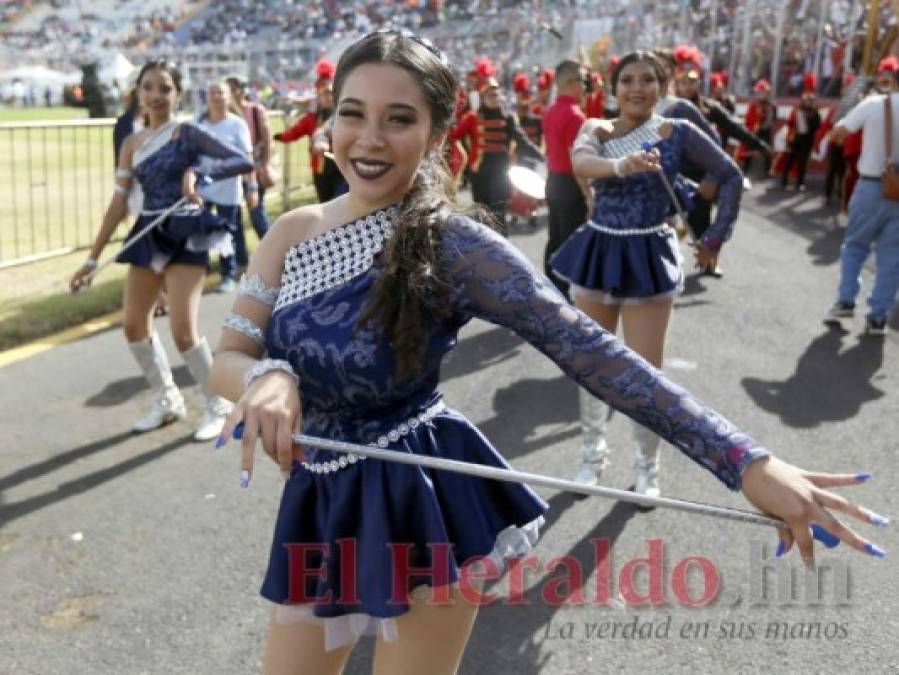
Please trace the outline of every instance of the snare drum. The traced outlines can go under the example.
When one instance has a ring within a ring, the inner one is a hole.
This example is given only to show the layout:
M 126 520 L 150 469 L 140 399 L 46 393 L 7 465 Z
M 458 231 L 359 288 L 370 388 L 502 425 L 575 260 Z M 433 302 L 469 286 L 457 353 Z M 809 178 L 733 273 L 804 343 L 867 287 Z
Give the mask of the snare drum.
M 511 190 L 507 206 L 508 212 L 513 215 L 526 217 L 531 215 L 545 201 L 545 179 L 534 170 L 521 166 L 512 166 L 508 171 L 508 175 L 511 185 Z

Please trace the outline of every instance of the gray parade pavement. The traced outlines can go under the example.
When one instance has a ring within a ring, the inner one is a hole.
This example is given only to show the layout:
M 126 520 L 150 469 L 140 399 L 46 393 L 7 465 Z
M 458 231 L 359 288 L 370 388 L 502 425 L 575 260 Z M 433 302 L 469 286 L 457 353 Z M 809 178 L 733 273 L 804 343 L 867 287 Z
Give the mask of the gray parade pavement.
M 190 441 L 192 424 L 180 423 L 139 437 L 128 430 L 148 404 L 148 392 L 119 330 L 110 329 L 0 369 L 0 674 L 238 674 L 259 672 L 267 613 L 259 594 L 282 478 L 263 457 L 248 491 L 238 488 L 238 447 L 233 442 L 220 451 Z M 538 490 L 552 505 L 528 569 L 519 569 L 520 593 L 509 575 L 486 585 L 499 599 L 481 611 L 460 672 L 465 675 L 621 673 L 899 673 L 895 528 L 857 527 L 891 553 L 882 561 L 841 547 L 817 552 L 823 571 L 815 594 L 794 554 L 777 566 L 772 559 L 777 540 L 774 530 L 664 510 L 642 512 L 629 505 Z M 864 337 L 859 317 L 841 331 L 824 327 L 820 319 L 835 297 L 840 231 L 818 196 L 786 194 L 759 184 L 746 197 L 735 237 L 723 255 L 724 280 L 690 277 L 676 307 L 665 366 L 668 374 L 788 461 L 810 469 L 874 473 L 868 485 L 842 491 L 888 517 L 898 515 L 896 454 L 899 444 L 899 325 L 884 339 Z M 475 321 L 465 329 L 443 372 L 446 402 L 470 416 L 516 468 L 570 479 L 578 461 L 577 390 L 551 362 L 505 329 Z M 747 503 L 671 447 L 665 447 L 662 470 L 663 495 L 740 507 Z M 633 484 L 629 426 L 620 414 L 611 423 L 612 462 L 602 482 L 625 489 Z M 232 298 L 211 293 L 202 302 L 202 328 L 213 343 Z M 196 422 L 201 396 L 173 350 L 165 318 L 156 325 L 165 341 Z M 511 238 L 537 263 L 541 260 L 546 228 Z M 368 673 L 373 643 L 365 639 L 351 659 L 347 673 Z M 578 605 L 556 601 L 573 592 Z

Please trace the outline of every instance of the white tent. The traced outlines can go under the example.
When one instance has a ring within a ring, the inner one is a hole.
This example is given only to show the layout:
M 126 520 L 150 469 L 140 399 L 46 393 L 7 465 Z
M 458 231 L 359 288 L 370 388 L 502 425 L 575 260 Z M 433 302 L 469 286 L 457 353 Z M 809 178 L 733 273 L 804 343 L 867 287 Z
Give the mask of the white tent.
M 98 71 L 98 76 L 101 82 L 105 84 L 111 84 L 113 80 L 117 81 L 120 87 L 126 87 L 130 76 L 136 68 L 122 53 L 118 53 L 108 61 L 102 64 Z
M 20 79 L 24 84 L 42 87 L 61 87 L 66 84 L 78 84 L 81 80 L 81 73 L 77 71 L 67 73 L 51 69 L 37 64 L 36 66 L 24 66 L 9 70 L 0 70 L 0 82 L 12 82 Z

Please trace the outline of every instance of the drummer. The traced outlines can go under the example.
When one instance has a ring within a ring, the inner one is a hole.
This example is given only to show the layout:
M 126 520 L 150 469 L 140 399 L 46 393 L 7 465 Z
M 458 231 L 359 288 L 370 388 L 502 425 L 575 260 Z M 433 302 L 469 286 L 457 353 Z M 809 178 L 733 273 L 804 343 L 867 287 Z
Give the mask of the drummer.
M 568 298 L 568 284 L 551 273 L 548 262 L 551 256 L 572 233 L 586 221 L 588 214 L 588 204 L 592 203 L 586 183 L 581 184 L 574 176 L 570 154 L 576 137 L 586 117 L 580 106 L 585 93 L 587 79 L 589 75 L 585 67 L 573 60 L 564 60 L 556 67 L 556 99 L 543 116 L 543 128 L 546 151 L 548 175 L 546 187 L 546 199 L 549 212 L 549 232 L 544 257 L 544 265 L 546 274 L 563 294 Z
M 499 83 L 492 75 L 484 81 L 480 93 L 480 109 L 466 113 L 455 127 L 450 129 L 448 136 L 449 143 L 467 138 L 469 150 L 469 165 L 473 200 L 488 208 L 499 223 L 505 227 L 507 204 L 511 189 L 508 173 L 510 167 L 511 147 L 514 140 L 520 152 L 542 162 L 544 158 L 543 153 L 527 137 L 514 116 L 505 110 Z

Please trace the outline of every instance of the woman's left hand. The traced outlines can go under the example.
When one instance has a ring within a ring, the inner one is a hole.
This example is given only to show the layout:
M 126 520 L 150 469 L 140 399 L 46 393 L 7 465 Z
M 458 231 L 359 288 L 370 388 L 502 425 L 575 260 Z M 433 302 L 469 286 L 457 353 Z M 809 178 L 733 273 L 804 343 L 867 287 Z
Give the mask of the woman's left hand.
M 752 462 L 743 473 L 742 490 L 747 499 L 760 510 L 783 520 L 787 526 L 778 530 L 782 545 L 779 549 L 780 554 L 790 550 L 795 541 L 804 564 L 811 566 L 814 562 L 812 524 L 818 524 L 854 549 L 876 557 L 884 557 L 885 552 L 874 544 L 862 538 L 830 513 L 828 509 L 845 513 L 865 523 L 884 526 L 890 521 L 824 488 L 859 485 L 869 478 L 869 474 L 833 474 L 808 472 L 771 456 Z

